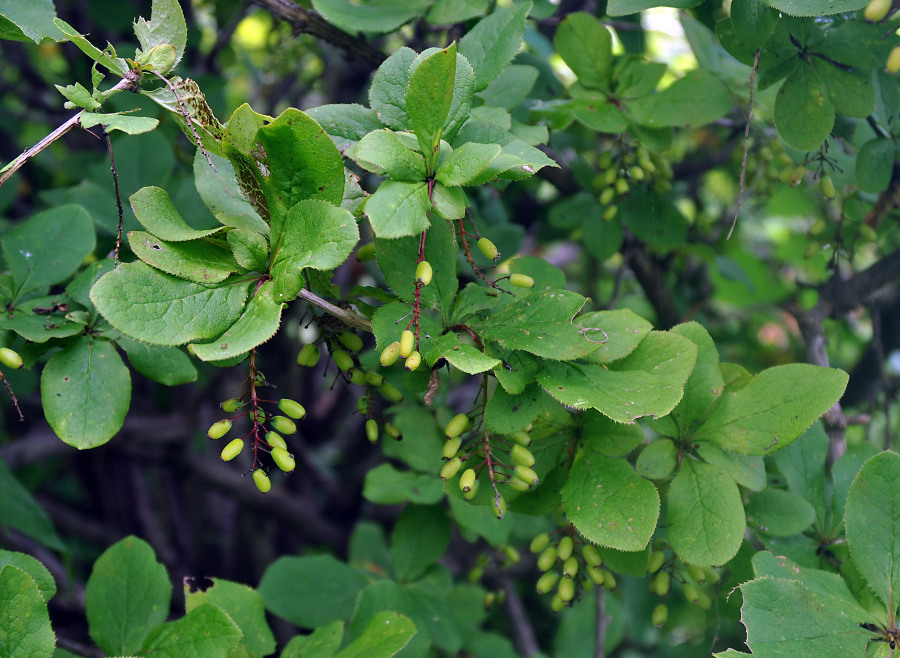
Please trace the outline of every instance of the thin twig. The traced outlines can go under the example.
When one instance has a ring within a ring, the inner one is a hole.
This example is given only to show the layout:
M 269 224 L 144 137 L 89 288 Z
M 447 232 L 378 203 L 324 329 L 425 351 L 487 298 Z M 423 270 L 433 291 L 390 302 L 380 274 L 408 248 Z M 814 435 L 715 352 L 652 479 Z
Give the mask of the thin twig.
M 605 587 L 596 587 L 596 613 L 595 622 L 596 626 L 595 647 L 595 658 L 605 658 L 605 640 L 608 621 L 605 608 Z
M 104 130 L 104 134 L 109 152 L 111 165 L 110 169 L 113 177 L 118 215 L 117 235 L 114 256 L 114 267 L 117 267 L 121 244 L 123 229 L 123 207 L 121 202 L 118 178 L 114 157 L 113 149 L 110 136 L 108 132 Z
M 511 626 L 513 642 L 520 654 L 527 657 L 538 653 L 539 647 L 534 629 L 531 624 L 518 592 L 509 579 L 504 577 L 502 581 L 505 594 L 506 610 Z
M 741 208 L 744 194 L 744 188 L 748 158 L 748 150 L 751 124 L 752 114 L 754 106 L 754 93 L 755 77 L 759 66 L 760 50 L 756 49 L 753 66 L 751 70 L 750 81 L 748 114 L 745 126 L 743 146 L 743 152 L 740 177 L 739 182 L 739 194 L 732 224 L 726 239 L 730 239 L 735 228 Z
M 20 422 L 23 422 L 25 419 L 18 402 L 17 398 L 14 393 L 12 388 L 4 374 L 0 370 L 0 378 L 2 378 L 3 383 L 7 390 L 13 404 L 18 414 Z
M 310 291 L 302 288 L 298 294 L 298 297 L 311 304 L 321 309 L 340 320 L 347 325 L 365 331 L 369 333 L 373 333 L 371 322 L 366 318 L 349 309 L 345 309 L 337 306 L 326 301 Z
M 167 85 L 174 95 L 182 114 L 191 130 L 199 149 L 203 153 L 214 173 L 216 169 L 209 154 L 203 145 L 200 137 L 197 131 L 190 113 L 186 107 L 177 90 L 170 80 L 153 69 L 151 72 L 163 81 Z
M 78 125 L 82 114 L 86 110 L 81 110 L 35 145 L 24 152 L 5 169 L 0 176 L 0 187 L 8 180 L 23 166 L 30 160 L 66 134 L 73 128 Z M 138 77 L 130 75 L 119 81 L 110 91 L 136 90 Z

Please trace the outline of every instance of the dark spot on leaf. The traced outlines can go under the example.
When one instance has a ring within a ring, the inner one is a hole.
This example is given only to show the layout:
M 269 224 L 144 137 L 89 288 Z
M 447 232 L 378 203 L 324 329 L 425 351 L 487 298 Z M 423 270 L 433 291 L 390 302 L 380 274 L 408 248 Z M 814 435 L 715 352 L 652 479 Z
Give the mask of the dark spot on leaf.
M 184 586 L 188 589 L 190 593 L 204 592 L 211 588 L 215 584 L 213 580 L 205 577 L 184 577 Z
M 65 376 L 63 379 L 64 382 L 68 382 L 70 380 L 69 376 Z

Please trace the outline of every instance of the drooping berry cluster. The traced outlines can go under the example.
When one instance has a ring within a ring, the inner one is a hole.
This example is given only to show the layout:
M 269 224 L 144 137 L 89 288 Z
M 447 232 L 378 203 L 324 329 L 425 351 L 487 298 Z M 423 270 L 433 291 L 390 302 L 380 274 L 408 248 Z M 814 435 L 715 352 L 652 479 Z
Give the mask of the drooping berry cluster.
M 543 572 L 536 584 L 536 591 L 540 594 L 548 594 L 555 589 L 551 602 L 551 609 L 557 612 L 573 602 L 581 590 L 590 586 L 606 587 L 611 590 L 618 586 L 614 573 L 602 567 L 603 562 L 598 550 L 591 544 L 585 541 L 569 526 L 562 537 L 554 541 L 548 533 L 540 534 L 533 539 L 530 545 L 531 552 L 537 555 L 536 562 L 538 569 Z
M 678 559 L 670 552 L 666 551 L 664 542 L 658 539 L 654 544 L 654 549 L 650 554 L 648 562 L 648 574 L 652 575 L 648 582 L 649 591 L 664 599 L 668 599 L 672 583 L 679 583 L 686 600 L 704 610 L 709 610 L 715 594 L 713 589 L 720 579 L 718 572 L 709 566 L 703 568 L 685 563 Z M 661 628 L 668 620 L 668 607 L 665 600 L 655 606 L 652 616 L 653 625 Z

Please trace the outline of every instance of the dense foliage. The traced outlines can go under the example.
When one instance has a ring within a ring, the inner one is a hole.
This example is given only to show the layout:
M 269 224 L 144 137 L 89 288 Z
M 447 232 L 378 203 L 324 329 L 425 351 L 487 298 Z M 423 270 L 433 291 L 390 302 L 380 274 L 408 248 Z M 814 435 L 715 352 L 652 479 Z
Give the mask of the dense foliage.
M 900 459 L 892 450 L 900 360 L 900 242 L 894 125 L 900 114 L 900 50 L 891 3 L 881 0 L 699 1 L 609 0 L 601 10 L 586 2 L 456 0 L 152 2 L 152 7 L 44 0 L 0 6 L 3 46 L 5 166 L 1 171 L 0 373 L 9 392 L 0 458 L 0 656 L 529 656 L 894 655 L 898 650 Z M 684 32 L 680 42 L 662 39 L 659 26 Z

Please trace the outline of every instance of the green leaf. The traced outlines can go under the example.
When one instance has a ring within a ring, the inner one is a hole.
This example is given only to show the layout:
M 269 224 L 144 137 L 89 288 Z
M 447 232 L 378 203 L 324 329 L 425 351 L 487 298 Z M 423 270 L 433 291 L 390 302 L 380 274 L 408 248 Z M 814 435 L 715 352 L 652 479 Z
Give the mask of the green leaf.
M 574 292 L 550 289 L 538 291 L 493 313 L 485 320 L 473 320 L 469 326 L 485 340 L 496 341 L 505 349 L 526 351 L 544 358 L 558 360 L 569 360 L 583 357 L 600 348 L 600 332 L 594 328 L 581 326 L 573 322 L 574 317 L 586 302 L 585 298 Z
M 339 620 L 349 620 L 353 615 L 357 597 L 367 584 L 367 579 L 345 564 L 328 555 L 309 557 L 280 557 L 266 569 L 258 588 L 269 611 L 303 628 L 315 628 Z
M 846 504 L 850 489 L 857 475 L 866 461 L 877 454 L 879 450 L 870 443 L 862 443 L 855 446 L 849 446 L 847 450 L 834 464 L 832 468 L 832 487 L 831 498 L 832 518 L 839 521 L 844 518 Z M 824 480 L 824 469 L 820 476 Z M 825 433 L 820 427 L 820 432 Z
M 784 490 L 774 489 L 770 487 L 751 495 L 745 508 L 748 526 L 766 535 L 785 537 L 799 534 L 808 528 L 815 520 L 815 509 L 803 498 L 797 494 Z
M 846 504 L 845 521 L 847 536 L 854 562 L 860 574 L 885 606 L 893 606 L 900 588 L 900 487 L 900 455 L 893 452 L 884 452 L 869 459 L 863 466 L 850 490 Z
M 422 356 L 429 365 L 435 365 L 439 359 L 444 358 L 452 365 L 465 373 L 474 375 L 494 369 L 502 363 L 498 359 L 487 356 L 474 346 L 461 342 L 458 334 L 450 332 L 434 340 L 427 352 Z
M 275 639 L 266 621 L 263 600 L 259 593 L 245 585 L 222 579 L 216 578 L 209 580 L 204 588 L 197 587 L 198 579 L 184 578 L 185 613 L 189 613 L 204 604 L 210 604 L 219 608 L 229 616 L 242 633 L 241 644 L 252 656 L 259 657 L 266 656 L 274 652 L 276 645 Z
M 766 487 L 767 483 L 765 463 L 762 457 L 744 455 L 723 450 L 717 446 L 706 442 L 701 442 L 697 447 L 697 455 L 706 462 L 722 469 L 732 477 L 736 483 L 754 492 L 761 491 Z
M 81 206 L 64 205 L 36 214 L 3 235 L 2 242 L 3 257 L 13 279 L 16 297 L 31 291 L 43 289 L 54 284 L 61 283 L 75 272 L 84 260 L 95 249 L 95 234 L 93 222 L 89 214 Z
M 54 85 L 56 88 L 69 102 L 65 104 L 67 109 L 83 108 L 87 110 L 92 110 L 100 107 L 101 105 L 98 101 L 94 99 L 90 91 L 78 82 L 64 87 L 60 85 Z M 85 114 L 91 114 L 88 112 L 83 112 L 79 117 L 79 122 Z
M 472 142 L 466 142 L 452 152 L 439 166 L 435 175 L 435 180 L 447 186 L 462 186 L 469 185 L 481 175 L 501 152 L 501 146 L 497 144 L 480 144 Z
M 48 658 L 53 654 L 56 641 L 51 625 L 46 603 L 34 579 L 26 571 L 9 564 L 0 567 L 0 627 L 3 631 L 0 635 L 0 655 L 10 658 Z
M 633 99 L 645 96 L 653 92 L 669 68 L 664 64 L 659 62 L 649 62 L 630 56 L 616 71 L 616 94 L 619 99 Z M 686 13 L 681 16 L 683 24 L 688 17 Z
M 594 363 L 610 363 L 623 358 L 635 350 L 640 343 L 652 329 L 652 324 L 629 309 L 618 309 L 620 310 L 591 312 L 578 317 L 579 324 L 600 329 L 601 335 L 602 343 L 598 349 L 590 354 L 586 359 Z
M 450 46 L 434 53 L 421 62 L 411 76 L 406 95 L 407 110 L 422 153 L 425 157 L 426 167 L 429 174 L 433 173 L 444 125 L 448 118 L 451 107 L 455 82 L 457 57 L 455 43 Z
M 426 656 L 434 640 L 424 621 L 427 612 L 413 598 L 407 589 L 389 580 L 382 580 L 366 588 L 360 596 L 358 605 L 348 631 L 348 636 L 353 640 L 363 636 L 364 631 L 369 627 L 372 619 L 386 611 L 392 611 L 410 618 L 418 631 L 399 654 L 402 657 Z
M 660 377 L 678 387 L 684 387 L 693 371 L 698 352 L 696 344 L 674 332 L 651 331 L 634 351 L 624 358 L 610 364 L 609 369 L 617 371 L 625 371 L 641 370 Z
M 31 40 L 39 44 L 44 38 L 56 41 L 61 41 L 55 26 L 56 14 L 52 0 L 37 0 L 25 3 L 14 0 L 3 0 L 0 4 L 0 39 L 22 41 Z
M 464 218 L 468 204 L 468 200 L 463 190 L 458 187 L 447 187 L 440 183 L 436 183 L 432 189 L 432 193 L 431 198 L 434 212 L 440 217 L 446 220 L 454 220 Z
M 56 594 L 57 590 L 53 576 L 40 561 L 28 554 L 0 549 L 0 570 L 7 566 L 11 566 L 24 572 L 30 576 L 40 592 L 44 602 L 49 601 Z
M 193 343 L 188 346 L 189 351 L 203 361 L 220 361 L 238 356 L 245 353 L 270 339 L 277 331 L 280 325 L 283 303 L 273 300 L 273 283 L 267 282 L 256 291 L 235 323 L 212 342 L 201 344 Z
M 138 654 L 152 629 L 162 623 L 168 614 L 172 590 L 165 567 L 157 561 L 153 550 L 145 541 L 133 536 L 129 536 L 110 547 L 95 562 L 85 590 L 85 607 L 91 638 L 106 653 L 112 655 Z
M 497 387 L 486 404 L 484 418 L 485 428 L 489 431 L 508 435 L 524 429 L 533 422 L 549 400 L 544 392 L 535 384 L 530 384 L 521 393 L 511 394 L 501 387 Z
M 806 16 L 812 17 L 829 15 L 855 11 L 863 8 L 868 4 L 866 0 L 767 0 L 770 6 L 788 15 L 801 17 Z
M 4 530 L 14 529 L 36 540 L 42 544 L 57 551 L 65 551 L 66 547 L 56 532 L 53 523 L 43 508 L 28 490 L 20 482 L 2 459 L 0 459 L 0 518 Z
M 475 72 L 475 91 L 481 91 L 504 70 L 519 50 L 524 34 L 525 24 L 531 5 L 531 1 L 516 3 L 510 7 L 498 10 L 480 21 L 462 37 L 459 43 L 459 51 L 471 64 Z
M 774 30 L 779 18 L 778 13 L 771 8 L 764 0 L 732 0 L 730 18 L 734 33 L 741 42 L 749 48 L 754 50 L 766 43 Z
M 825 479 L 826 463 L 829 441 L 821 422 L 816 422 L 808 430 L 789 446 L 774 455 L 773 460 L 787 483 L 789 490 L 800 495 L 812 505 L 816 512 L 818 527 L 824 527 L 826 516 Z M 854 469 L 853 478 L 859 470 Z M 845 492 L 849 489 L 849 484 Z
M 184 220 L 175 207 L 166 191 L 158 187 L 149 186 L 141 189 L 130 197 L 131 206 L 137 218 L 149 233 L 162 240 L 174 242 L 192 241 L 218 232 L 222 227 L 203 230 L 197 230 L 190 227 Z
M 411 183 L 386 180 L 381 184 L 373 195 L 368 198 L 364 207 L 365 214 L 369 219 L 376 236 L 382 238 L 393 238 L 417 235 L 430 226 L 428 215 L 431 207 L 426 182 Z
M 118 113 L 109 113 L 105 114 L 90 112 L 82 112 L 79 118 L 79 123 L 86 129 L 99 125 L 103 126 L 103 130 L 107 133 L 117 130 L 130 135 L 142 134 L 153 130 L 159 125 L 159 120 L 151 117 L 134 116 Z
M 429 23 L 436 25 L 449 25 L 461 22 L 484 15 L 488 8 L 488 0 L 436 0 L 429 11 L 426 18 Z
M 662 480 L 669 479 L 676 469 L 678 450 L 671 439 L 664 438 L 655 440 L 644 448 L 639 455 L 635 465 L 635 470 L 641 477 L 653 480 Z
M 240 268 L 230 252 L 216 245 L 200 240 L 193 240 L 185 242 L 166 242 L 149 233 L 141 231 L 132 231 L 127 234 L 129 246 L 136 256 L 150 266 L 182 279 L 208 285 L 220 283 Z
M 412 73 L 410 68 L 417 57 L 416 51 L 404 46 L 397 50 L 383 62 L 374 75 L 369 92 L 369 100 L 371 108 L 382 123 L 393 130 L 410 130 L 412 126 L 406 104 L 406 95 Z
M 153 0 L 150 21 L 140 18 L 134 23 L 134 30 L 144 54 L 149 53 L 154 47 L 167 44 L 175 48 L 175 59 L 169 69 L 173 68 L 182 60 L 187 40 L 187 26 L 178 0 Z M 158 72 L 164 74 L 168 71 L 164 70 Z
M 129 372 L 116 351 L 109 342 L 82 336 L 54 355 L 48 362 L 41 375 L 41 397 L 45 417 L 53 430 L 64 442 L 79 449 L 92 448 L 105 443 L 116 434 L 121 427 L 130 404 L 131 394 L 131 381 Z
M 862 191 L 873 193 L 879 193 L 887 188 L 891 179 L 891 174 L 896 156 L 895 148 L 892 139 L 877 137 L 865 143 L 858 152 L 856 164 L 856 181 Z
M 825 85 L 809 66 L 801 64 L 785 81 L 777 93 L 774 111 L 775 125 L 780 136 L 787 144 L 800 151 L 811 151 L 819 147 L 831 131 L 834 123 L 834 108 L 828 97 Z
M 805 431 L 811 424 L 840 399 L 848 380 L 847 374 L 840 370 L 823 368 L 806 364 L 789 364 L 768 369 L 756 376 L 744 387 L 734 393 L 726 392 L 707 420 L 694 435 L 694 439 L 713 442 L 725 449 L 748 455 L 768 455 L 787 446 Z
M 670 486 L 667 499 L 668 505 L 667 537 L 675 553 L 685 562 L 699 566 L 720 566 L 729 561 L 737 552 L 741 544 L 746 523 L 744 510 L 738 488 L 733 479 L 723 469 L 701 462 L 685 459 Z
M 554 39 L 554 44 L 559 55 L 577 77 L 580 83 L 588 88 L 609 91 L 612 66 L 612 39 L 609 31 L 597 18 L 585 12 L 578 12 L 567 15 L 559 24 Z
M 401 583 L 414 581 L 421 577 L 444 553 L 448 548 L 451 536 L 451 525 L 443 509 L 437 506 L 408 505 L 399 516 L 391 535 L 391 557 L 395 578 Z
M 659 496 L 654 485 L 636 474 L 631 465 L 625 460 L 604 458 L 597 455 L 590 455 L 577 460 L 571 469 L 568 480 L 562 490 L 567 515 L 584 537 L 600 545 L 625 551 L 639 551 L 646 547 L 656 527 L 660 506 Z
M 742 609 L 742 620 L 747 629 L 747 643 L 754 655 L 799 657 L 812 655 L 833 656 L 866 656 L 865 647 L 872 634 L 846 616 L 844 603 L 832 598 L 815 595 L 798 580 L 787 580 L 765 577 L 741 585 L 744 602 Z
M 589 408 L 582 416 L 581 439 L 585 448 L 606 457 L 619 457 L 626 456 L 643 442 L 644 438 L 643 432 L 637 424 L 627 425 L 614 421 L 607 416 Z
M 511 110 L 519 106 L 528 96 L 535 85 L 540 74 L 539 70 L 531 65 L 511 64 L 504 69 L 486 88 L 477 94 L 483 101 L 486 106 L 500 107 Z
M 382 350 L 391 343 L 398 340 L 402 331 L 410 321 L 411 307 L 405 304 L 395 302 L 386 304 L 376 309 L 372 316 L 372 325 L 378 349 Z M 419 353 L 429 353 L 431 349 L 432 336 L 439 336 L 442 330 L 442 325 L 436 320 L 432 314 L 424 313 L 419 317 Z
M 724 388 L 724 379 L 721 372 L 718 352 L 715 343 L 707 331 L 698 323 L 693 322 L 675 326 L 670 332 L 686 338 L 698 347 L 697 360 L 685 386 L 685 395 L 672 413 L 672 417 L 681 429 L 687 429 L 707 413 L 708 409 L 721 398 Z
M 306 114 L 294 108 L 288 108 L 275 120 L 259 129 L 256 139 L 264 151 L 255 170 L 265 194 L 270 215 L 270 229 L 275 236 L 281 231 L 281 222 L 291 208 L 301 200 L 313 199 L 329 202 L 338 207 L 343 200 L 344 184 L 344 169 L 341 154 L 322 127 Z
M 431 412 L 421 407 L 406 406 L 391 421 L 401 432 L 403 441 L 385 441 L 382 445 L 382 451 L 386 457 L 402 461 L 415 471 L 437 475 L 442 467 L 442 448 L 445 438 L 437 425 Z
M 305 636 L 294 636 L 282 652 L 279 658 L 331 658 L 340 647 L 343 636 L 344 624 L 340 620 L 316 629 L 312 634 Z
M 880 76 L 888 75 L 883 68 L 890 51 L 898 44 L 897 35 L 885 34 L 883 23 L 871 23 L 858 20 L 852 20 L 841 23 L 829 30 L 825 39 L 817 48 L 821 53 L 840 63 L 853 67 L 876 68 Z M 859 6 L 866 6 L 865 1 Z
M 587 94 L 583 97 L 579 97 L 571 103 L 574 118 L 594 131 L 613 134 L 625 131 L 629 124 L 626 116 L 619 108 L 604 97 L 597 94 Z
M 633 187 L 628 195 L 619 202 L 619 216 L 624 222 L 628 229 L 638 237 L 652 245 L 665 249 L 670 249 L 682 244 L 687 240 L 688 223 L 671 198 L 663 197 L 653 193 L 647 186 Z
M 157 656 L 161 658 L 177 658 L 213 656 L 228 656 L 239 644 L 242 633 L 230 616 L 214 605 L 206 604 L 193 609 L 181 619 L 158 626 L 147 640 L 143 648 L 142 654 Z
M 122 334 L 115 342 L 126 352 L 131 366 L 145 377 L 168 386 L 173 386 L 197 381 L 197 371 L 190 359 L 183 351 L 177 348 L 154 345 L 136 340 Z
M 271 270 L 274 285 L 273 298 L 279 302 L 288 302 L 294 299 L 303 285 L 302 271 L 307 268 L 322 270 L 334 269 L 346 260 L 360 239 L 356 221 L 349 212 L 322 200 L 310 200 L 299 201 L 292 207 L 285 218 L 280 233 L 273 227 L 273 256 Z
M 363 137 L 352 151 L 351 156 L 362 167 L 377 174 L 390 176 L 393 180 L 412 182 L 417 182 L 425 180 L 425 161 L 422 155 L 411 150 L 402 144 L 393 131 L 384 129 L 373 131 Z
M 875 110 L 875 89 L 869 76 L 863 77 L 861 74 L 847 71 L 833 64 L 814 57 L 811 62 L 811 67 L 826 86 L 828 98 L 835 110 L 851 117 L 866 118 Z
M 395 612 L 382 612 L 373 616 L 361 635 L 353 642 L 338 653 L 334 658 L 389 658 L 395 655 L 408 644 L 417 631 L 414 623 L 407 617 Z
M 341 103 L 324 105 L 306 110 L 306 113 L 325 129 L 341 153 L 345 153 L 370 132 L 383 128 L 383 124 L 378 118 L 374 110 L 358 104 Z
M 728 88 L 712 73 L 703 69 L 697 69 L 686 74 L 664 90 L 627 102 L 632 118 L 639 124 L 656 128 L 671 126 L 701 126 L 720 118 L 731 110 L 733 102 Z M 697 103 L 697 98 L 703 98 L 703 103 Z
M 53 18 L 53 22 L 59 30 L 92 60 L 103 66 L 120 77 L 124 77 L 130 68 L 124 58 L 113 57 L 104 51 L 101 51 L 94 46 L 82 35 L 69 24 L 58 18 Z M 13 0 L 7 0 L 8 5 L 32 9 L 35 5 L 31 3 L 21 4 Z M 45 4 L 48 0 L 38 0 Z M 47 31 L 48 35 L 53 33 Z
M 27 340 L 36 343 L 45 343 L 51 339 L 62 338 L 79 334 L 84 331 L 84 326 L 80 324 L 66 320 L 61 312 L 46 313 L 46 309 L 52 309 L 60 305 L 69 304 L 70 300 L 60 295 L 41 297 L 31 297 L 25 301 L 16 303 L 13 308 L 7 308 L 6 312 L 0 315 L 0 328 L 15 332 Z M 38 308 L 41 312 L 34 312 Z
M 688 9 L 696 6 L 702 3 L 702 0 L 609 0 L 607 8 L 607 14 L 612 17 L 623 16 L 637 13 L 644 10 L 660 6 L 671 7 L 682 9 Z
M 268 226 L 257 211 L 257 207 L 265 208 L 265 200 L 256 180 L 251 174 L 243 176 L 240 183 L 231 162 L 214 154 L 209 154 L 216 168 L 214 172 L 198 148 L 194 161 L 194 181 L 198 193 L 215 218 L 224 225 L 255 232 L 265 235 L 269 232 Z M 242 191 L 242 184 L 254 193 L 255 204 L 251 204 Z M 268 217 L 267 211 L 263 213 Z
M 442 483 L 436 476 L 419 474 L 411 471 L 399 471 L 390 464 L 382 464 L 367 472 L 363 487 L 363 497 L 373 503 L 385 505 L 397 504 L 406 501 L 418 504 L 432 505 L 442 500 L 444 496 Z
M 266 271 L 269 251 L 268 241 L 263 234 L 244 229 L 234 229 L 227 233 L 228 244 L 237 263 L 242 267 L 250 271 L 261 272 Z
M 414 19 L 425 11 L 429 4 L 423 0 L 371 0 L 362 5 L 343 0 L 312 0 L 313 8 L 329 22 L 350 33 L 364 32 L 371 33 L 384 33 L 391 32 Z
M 142 262 L 120 264 L 115 270 L 104 275 L 91 289 L 91 298 L 100 313 L 118 330 L 136 339 L 159 345 L 178 345 L 197 340 L 210 340 L 219 335 L 235 322 L 243 310 L 249 287 L 242 283 L 227 284 L 212 288 L 157 272 Z

